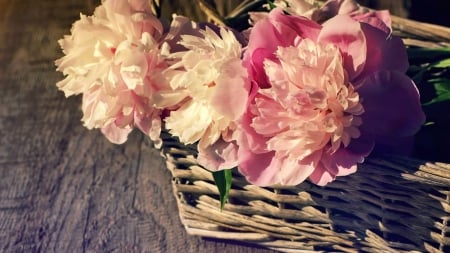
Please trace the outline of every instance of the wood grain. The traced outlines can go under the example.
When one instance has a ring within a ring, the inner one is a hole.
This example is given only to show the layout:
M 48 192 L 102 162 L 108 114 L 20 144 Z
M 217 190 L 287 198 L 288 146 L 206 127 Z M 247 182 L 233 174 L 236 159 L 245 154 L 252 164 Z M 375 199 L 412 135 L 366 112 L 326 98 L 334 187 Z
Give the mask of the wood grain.
M 70 31 L 71 23 L 78 19 L 80 12 L 90 15 L 98 2 L 86 0 L 67 0 L 63 1 L 41 0 L 37 1 L 27 0 L 16 1 L 0 0 L 0 222 L 0 252 L 272 252 L 267 250 L 227 242 L 207 240 L 187 235 L 179 220 L 177 208 L 170 183 L 171 179 L 158 152 L 144 136 L 137 132 L 133 133 L 127 143 L 120 146 L 111 144 L 97 131 L 89 131 L 81 125 L 80 97 L 66 99 L 62 92 L 57 91 L 55 84 L 63 76 L 55 71 L 54 60 L 62 55 L 56 41 Z

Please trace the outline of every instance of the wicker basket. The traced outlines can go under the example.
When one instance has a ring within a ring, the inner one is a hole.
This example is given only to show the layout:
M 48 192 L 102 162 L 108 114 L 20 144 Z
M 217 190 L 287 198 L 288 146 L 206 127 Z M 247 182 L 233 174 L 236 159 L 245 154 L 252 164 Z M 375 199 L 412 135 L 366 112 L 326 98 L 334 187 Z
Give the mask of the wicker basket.
M 229 201 L 221 212 L 218 193 L 210 172 L 197 165 L 195 157 L 196 151 L 194 147 L 187 147 L 166 136 L 163 151 L 167 160 L 167 166 L 173 176 L 173 188 L 177 201 L 181 220 L 189 234 L 207 237 L 243 241 L 285 252 L 323 251 L 354 252 L 390 252 L 409 251 L 450 252 L 450 165 L 442 163 L 425 163 L 421 161 L 398 157 L 380 158 L 371 158 L 361 165 L 357 173 L 337 180 L 324 188 L 305 182 L 295 187 L 271 188 L 263 188 L 248 184 L 240 174 L 234 172 Z
M 306 182 L 294 187 L 272 188 L 264 188 L 251 185 L 237 172 L 233 173 L 233 181 L 228 203 L 220 210 L 219 195 L 210 173 L 197 164 L 195 146 L 184 146 L 167 134 L 163 134 L 164 143 L 162 152 L 167 161 L 167 166 L 173 177 L 173 188 L 178 204 L 180 218 L 188 233 L 193 235 L 246 242 L 284 252 L 439 252 L 450 252 L 450 164 L 425 162 L 402 157 L 370 157 L 365 163 L 360 165 L 357 173 L 337 180 L 323 188 Z M 399 18 L 393 17 L 394 32 L 405 39 L 405 44 L 426 47 L 450 46 L 450 29 Z

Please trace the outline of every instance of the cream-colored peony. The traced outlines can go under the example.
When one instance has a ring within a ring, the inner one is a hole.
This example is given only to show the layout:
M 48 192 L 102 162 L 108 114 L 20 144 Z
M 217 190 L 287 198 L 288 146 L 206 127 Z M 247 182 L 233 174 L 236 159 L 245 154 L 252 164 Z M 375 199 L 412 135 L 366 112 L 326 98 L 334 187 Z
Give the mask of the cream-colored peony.
M 126 141 L 128 135 L 135 126 L 151 137 L 157 146 L 160 142 L 159 136 L 161 128 L 160 110 L 155 108 L 153 100 L 156 93 L 169 85 L 162 73 L 168 67 L 160 50 L 163 40 L 163 27 L 161 23 L 151 12 L 149 2 L 145 0 L 106 0 L 96 8 L 93 16 L 80 15 L 80 20 L 74 23 L 70 34 L 59 41 L 65 55 L 56 61 L 57 69 L 65 74 L 65 79 L 56 84 L 67 96 L 83 94 L 82 108 L 84 115 L 82 120 L 87 128 L 100 128 L 107 138 L 114 143 L 122 143 Z
M 235 126 L 234 122 L 241 117 L 246 107 L 250 85 L 247 78 L 247 72 L 241 62 L 242 47 L 232 31 L 222 28 L 218 29 L 217 34 L 214 28 L 207 27 L 200 31 L 200 36 L 184 35 L 179 43 L 188 50 L 172 54 L 173 58 L 178 59 L 177 63 L 171 66 L 170 75 L 172 76 L 170 84 L 173 90 L 188 91 L 187 95 L 177 110 L 172 111 L 165 121 L 165 125 L 172 135 L 177 136 L 184 143 L 188 144 L 198 142 L 199 158 L 200 163 L 209 169 L 213 170 L 229 168 L 235 166 L 230 157 L 235 154 L 230 147 L 235 146 L 231 136 Z

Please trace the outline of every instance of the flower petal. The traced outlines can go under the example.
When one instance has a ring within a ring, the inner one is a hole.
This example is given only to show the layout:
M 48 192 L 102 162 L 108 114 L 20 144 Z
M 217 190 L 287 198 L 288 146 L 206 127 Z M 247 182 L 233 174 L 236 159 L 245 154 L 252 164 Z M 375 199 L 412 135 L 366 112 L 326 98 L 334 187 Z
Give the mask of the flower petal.
M 114 123 L 111 123 L 101 128 L 101 131 L 107 139 L 111 142 L 115 144 L 122 144 L 126 141 L 129 134 L 132 130 L 132 128 L 121 128 L 117 127 Z
M 351 174 L 356 172 L 357 166 L 356 168 L 357 163 L 361 163 L 364 162 L 365 157 L 369 154 L 372 149 L 369 149 L 369 152 L 360 152 L 364 150 L 358 150 L 358 152 L 353 152 L 347 148 L 341 148 L 332 154 L 328 153 L 324 153 L 321 161 L 327 164 L 326 168 L 333 171 L 329 171 L 335 176 L 343 176 Z
M 378 11 L 374 12 L 369 12 L 352 16 L 353 19 L 355 20 L 369 25 L 388 34 L 392 32 L 391 24 L 392 22 L 390 16 L 389 11 Z
M 408 69 L 408 58 L 405 46 L 400 38 L 396 37 L 391 37 L 391 35 L 370 25 L 361 22 L 361 27 L 366 37 L 367 45 L 367 60 L 363 72 L 360 76 L 365 76 L 380 70 L 390 70 L 404 72 Z
M 197 159 L 200 165 L 204 166 L 207 170 L 216 171 L 225 169 L 229 169 L 233 168 L 237 166 L 238 158 L 238 154 L 237 152 L 238 148 L 235 142 L 225 142 L 221 137 L 217 142 L 204 148 L 199 147 L 198 151 L 199 151 Z
M 333 181 L 335 177 L 325 168 L 323 164 L 319 163 L 321 164 L 318 164 L 313 172 L 310 176 L 309 179 L 315 184 L 321 186 L 323 186 Z
M 320 162 L 317 166 L 315 170 L 310 177 L 310 180 L 314 183 L 318 185 L 323 186 L 335 180 L 337 176 L 346 176 L 356 172 L 357 168 L 357 164 L 364 162 L 365 157 L 371 152 L 373 145 L 363 145 L 357 146 L 361 149 L 356 152 L 352 152 L 349 148 L 342 148 L 333 153 L 323 152 Z
M 162 144 L 162 141 L 160 137 L 162 125 L 161 116 L 161 111 L 149 108 L 144 113 L 140 113 L 136 112 L 134 118 L 135 123 L 138 128 L 146 135 L 150 137 L 154 144 L 156 148 L 160 148 Z
M 422 110 L 420 102 L 419 93 L 413 81 L 403 73 L 392 71 L 382 71 L 374 74 L 365 79 L 362 84 L 358 89 L 359 94 L 363 99 L 363 104 L 365 112 L 362 116 L 363 125 L 359 129 L 365 134 L 369 134 L 375 137 L 379 136 L 400 137 L 414 135 L 425 121 L 425 116 Z
M 244 112 L 246 108 L 249 90 L 249 83 L 246 76 L 246 72 L 242 65 L 241 60 L 235 59 L 222 66 L 221 72 L 215 83 L 216 85 L 211 103 L 215 110 L 222 115 L 227 117 L 232 120 L 237 120 Z
M 307 157 L 299 161 L 293 158 L 291 162 L 289 159 L 280 160 L 283 162 L 279 166 L 280 182 L 276 182 L 285 185 L 297 185 L 301 183 L 307 179 L 313 172 L 317 166 L 321 157 L 322 152 L 320 151 L 314 153 Z
M 302 182 L 311 175 L 315 169 L 321 156 L 321 152 L 317 152 L 300 161 L 296 159 L 291 159 L 288 157 L 276 157 L 276 152 L 270 152 L 259 154 L 252 153 L 251 151 L 240 148 L 239 151 L 239 171 L 246 176 L 247 180 L 253 184 L 260 186 L 269 186 L 278 184 L 285 185 L 296 185 Z
M 238 153 L 239 159 L 239 164 L 238 168 L 241 174 L 243 174 L 250 183 L 261 186 L 268 185 L 272 182 L 276 182 L 279 170 L 267 169 L 272 162 L 275 152 L 271 152 L 258 154 L 253 153 L 249 150 L 240 148 Z
M 278 8 L 270 12 L 268 18 L 260 20 L 256 22 L 250 33 L 248 48 L 244 56 L 244 62 L 252 76 L 261 88 L 265 88 L 270 87 L 267 77 L 264 71 L 264 66 L 263 62 L 267 59 L 272 60 L 277 60 L 274 53 L 280 45 L 284 47 L 294 44 L 296 38 L 309 38 L 313 40 L 316 40 L 321 27 L 316 23 L 304 17 L 290 16 L 283 14 L 282 9 Z
M 254 115 L 247 111 L 241 118 L 239 124 L 239 128 L 236 135 L 238 136 L 237 139 L 239 146 L 250 150 L 254 153 L 263 153 L 267 152 L 267 143 L 268 139 L 261 135 L 257 133 L 253 127 L 251 126 Z
M 278 38 L 282 43 L 277 46 L 287 46 L 292 45 L 292 43 L 296 37 L 304 38 L 308 38 L 314 41 L 316 41 L 320 31 L 321 26 L 315 22 L 305 17 L 299 16 L 295 16 L 287 15 L 283 13 L 282 9 L 278 8 L 269 13 L 269 18 L 271 22 L 275 27 L 278 31 L 280 38 Z
M 323 153 L 319 164 L 311 175 L 310 180 L 314 183 L 318 185 L 323 186 L 335 180 L 337 176 L 346 176 L 356 172 L 357 168 L 357 164 L 364 162 L 365 157 L 371 152 L 371 147 L 368 152 L 354 153 L 346 148 L 342 148 L 331 154 L 326 152 Z
M 366 43 L 366 39 L 362 30 L 360 23 L 354 20 L 349 15 L 339 15 L 326 22 L 319 35 L 318 41 L 322 43 L 332 43 L 340 49 L 344 62 L 344 66 L 349 76 L 349 80 L 353 80 L 363 69 L 366 61 L 367 50 Z

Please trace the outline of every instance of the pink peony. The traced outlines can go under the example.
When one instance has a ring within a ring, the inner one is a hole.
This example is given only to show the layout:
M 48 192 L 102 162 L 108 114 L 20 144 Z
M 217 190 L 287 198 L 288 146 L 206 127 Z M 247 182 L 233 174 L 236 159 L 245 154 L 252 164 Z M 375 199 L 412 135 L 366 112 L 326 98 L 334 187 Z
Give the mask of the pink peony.
M 251 183 L 263 186 L 277 184 L 296 185 L 308 178 L 317 185 L 325 185 L 337 177 L 354 173 L 358 166 L 372 151 L 374 147 L 386 150 L 398 148 L 394 144 L 416 133 L 425 120 L 419 101 L 419 93 L 412 80 L 404 74 L 408 66 L 406 51 L 401 40 L 390 35 L 388 26 L 375 15 L 369 19 L 355 18 L 347 14 L 337 15 L 321 25 L 304 17 L 285 15 L 281 9 L 274 9 L 267 17 L 256 22 L 250 34 L 248 48 L 243 58 L 252 81 L 260 87 L 251 98 L 248 108 L 238 127 L 239 169 Z
M 163 40 L 163 27 L 161 23 L 151 12 L 149 1 L 143 0 L 105 0 L 95 11 L 93 16 L 80 15 L 80 20 L 74 23 L 70 34 L 59 41 L 65 55 L 56 61 L 57 69 L 67 77 L 56 85 L 68 96 L 79 94 L 83 94 L 82 108 L 84 115 L 82 120 L 87 128 L 100 128 L 103 134 L 113 143 L 124 143 L 135 125 L 151 138 L 157 146 L 161 143 L 159 138 L 161 127 L 160 110 L 154 107 L 154 96 L 161 90 L 168 89 L 169 85 L 162 73 L 168 66 L 163 57 L 161 47 Z

